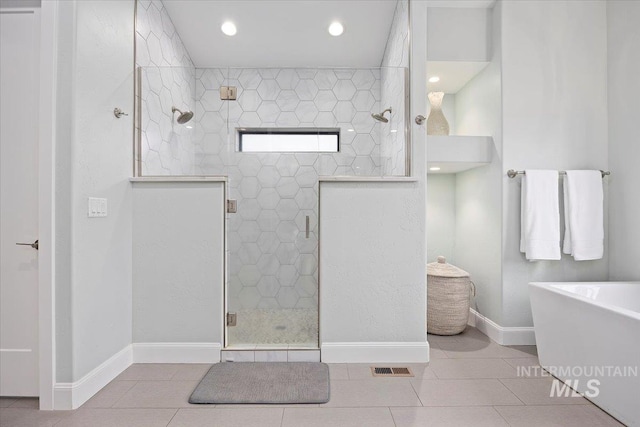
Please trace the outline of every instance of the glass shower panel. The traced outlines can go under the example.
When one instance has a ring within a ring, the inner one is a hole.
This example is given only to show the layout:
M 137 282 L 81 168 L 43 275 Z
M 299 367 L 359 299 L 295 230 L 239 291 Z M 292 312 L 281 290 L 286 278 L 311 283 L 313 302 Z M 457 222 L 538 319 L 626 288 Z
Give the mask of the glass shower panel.
M 195 67 L 161 67 L 151 66 L 138 68 L 139 85 L 137 100 L 141 113 L 137 121 L 138 142 L 136 171 L 143 176 L 158 176 L 171 175 L 175 176 L 192 175 L 197 172 L 196 163 L 196 147 L 192 142 L 194 137 L 196 119 L 189 119 L 189 112 L 195 112 L 195 94 L 196 82 Z M 182 116 L 181 123 L 177 119 Z
M 381 123 L 382 175 L 387 176 L 405 176 L 410 175 L 410 144 L 408 143 L 410 126 L 409 119 L 409 64 L 410 54 L 409 31 L 409 0 L 397 0 L 395 7 L 394 16 L 381 65 L 381 111 L 387 108 L 392 108 L 388 123 Z
M 380 146 L 380 173 L 384 176 L 404 176 L 409 172 L 407 165 L 408 153 L 407 149 L 408 131 L 407 115 L 409 98 L 408 83 L 408 67 L 382 67 L 381 72 L 381 111 L 388 108 L 392 111 L 386 114 L 387 122 L 378 122 L 378 127 Z
M 229 158 L 228 145 L 229 133 L 228 126 L 229 106 L 228 101 L 221 100 L 220 93 L 220 87 L 224 85 L 227 73 L 226 68 L 195 68 L 195 108 L 196 130 L 193 140 L 196 158 L 196 175 L 227 175 L 230 164 L 234 162 Z

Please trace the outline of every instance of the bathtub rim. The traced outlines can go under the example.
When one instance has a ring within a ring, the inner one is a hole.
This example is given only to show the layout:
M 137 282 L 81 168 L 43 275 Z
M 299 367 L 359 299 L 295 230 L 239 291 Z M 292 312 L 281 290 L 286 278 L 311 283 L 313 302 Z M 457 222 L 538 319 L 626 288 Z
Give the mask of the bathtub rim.
M 570 298 L 577 300 L 590 305 L 599 307 L 601 309 L 612 312 L 640 321 L 640 312 L 633 311 L 629 309 L 624 308 L 608 303 L 604 303 L 590 299 L 576 293 L 565 290 L 552 285 L 585 285 L 604 284 L 602 285 L 630 284 L 640 286 L 640 281 L 585 281 L 577 282 L 574 281 L 570 282 L 530 282 L 529 285 L 530 291 L 534 288 L 549 292 L 555 293 Z

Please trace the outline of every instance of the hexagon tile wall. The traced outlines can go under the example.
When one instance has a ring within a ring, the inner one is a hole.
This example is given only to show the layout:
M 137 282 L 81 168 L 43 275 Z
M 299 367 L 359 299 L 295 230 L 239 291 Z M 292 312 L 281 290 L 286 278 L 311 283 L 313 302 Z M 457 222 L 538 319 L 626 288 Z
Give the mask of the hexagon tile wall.
M 235 166 L 246 153 L 235 153 L 235 128 L 240 127 L 278 127 L 341 128 L 340 152 L 332 154 L 336 167 L 329 161 L 325 166 L 325 170 L 316 170 L 321 175 L 348 175 L 381 176 L 379 125 L 371 116 L 371 112 L 380 110 L 380 69 L 223 69 L 196 69 L 196 120 L 199 125 L 192 136 L 196 149 L 196 170 L 201 174 L 221 174 L 228 166 Z M 236 86 L 238 91 L 238 101 L 220 101 L 219 86 Z

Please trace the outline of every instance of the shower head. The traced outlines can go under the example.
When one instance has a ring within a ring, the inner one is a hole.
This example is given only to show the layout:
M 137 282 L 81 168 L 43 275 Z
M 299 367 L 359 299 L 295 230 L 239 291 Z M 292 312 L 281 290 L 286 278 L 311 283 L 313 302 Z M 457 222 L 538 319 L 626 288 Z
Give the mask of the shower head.
M 393 108 L 389 107 L 379 114 L 373 113 L 370 115 L 376 120 L 384 123 L 388 123 L 389 121 L 389 119 L 384 116 L 386 112 L 392 113 L 392 109 Z
M 172 107 L 172 113 L 174 113 L 178 112 L 179 114 L 176 120 L 179 124 L 184 124 L 190 121 L 192 118 L 194 114 L 192 111 L 187 111 L 183 112 L 175 107 Z

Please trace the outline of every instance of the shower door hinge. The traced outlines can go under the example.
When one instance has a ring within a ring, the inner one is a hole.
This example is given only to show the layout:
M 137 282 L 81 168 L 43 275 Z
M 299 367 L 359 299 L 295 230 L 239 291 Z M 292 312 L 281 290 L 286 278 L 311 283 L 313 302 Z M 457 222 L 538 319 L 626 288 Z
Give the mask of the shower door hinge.
M 236 100 L 237 96 L 237 88 L 234 86 L 221 86 L 220 89 L 220 99 L 223 100 Z
M 227 199 L 227 213 L 237 213 L 237 200 L 233 199 Z
M 229 312 L 229 313 L 226 314 L 226 326 L 236 326 L 237 322 L 237 315 L 238 314 Z

